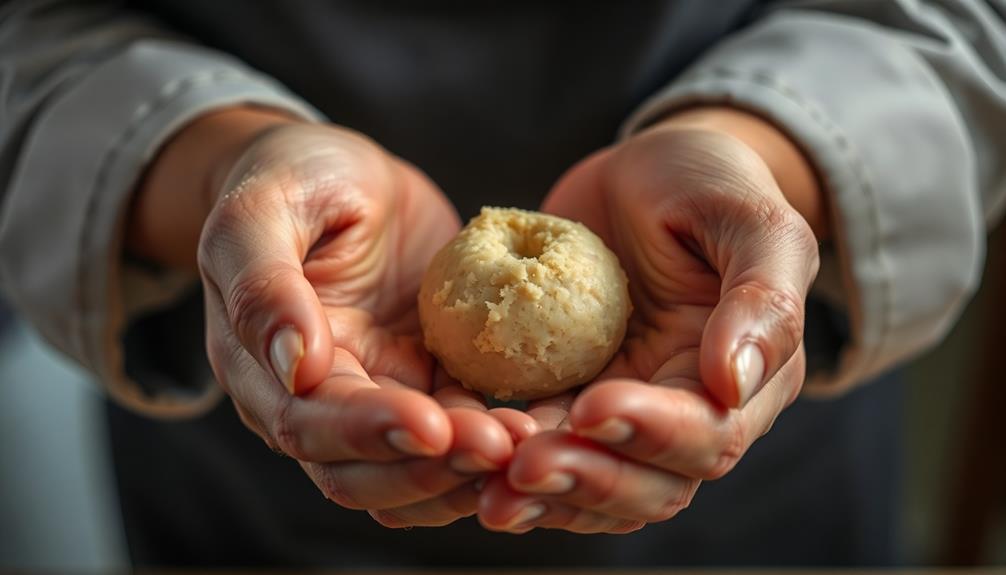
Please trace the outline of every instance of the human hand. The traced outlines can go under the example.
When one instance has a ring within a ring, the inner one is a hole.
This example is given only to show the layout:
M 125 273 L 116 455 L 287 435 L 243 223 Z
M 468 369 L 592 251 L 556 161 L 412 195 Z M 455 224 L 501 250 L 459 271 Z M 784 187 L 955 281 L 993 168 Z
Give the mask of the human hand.
M 233 401 L 244 423 L 274 449 L 295 458 L 326 497 L 345 507 L 368 510 L 380 523 L 397 526 L 445 524 L 476 511 L 475 478 L 504 465 L 513 453 L 512 435 L 534 424 L 518 413 L 489 414 L 482 404 L 441 373 L 422 346 L 415 306 L 418 285 L 430 257 L 460 228 L 457 217 L 447 200 L 423 174 L 357 133 L 331 126 L 286 123 L 262 132 L 238 156 L 207 217 L 198 246 L 198 265 L 205 291 L 208 355 L 217 379 Z
M 731 110 L 725 120 L 748 130 L 738 135 L 694 115 L 681 122 L 673 118 L 578 164 L 559 182 L 545 202 L 543 210 L 587 224 L 617 254 L 628 275 L 634 310 L 622 348 L 603 373 L 576 396 L 549 400 L 549 420 L 559 428 L 536 435 L 518 445 L 505 479 L 490 480 L 482 494 L 479 518 L 489 528 L 520 532 L 539 526 L 581 532 L 627 532 L 669 518 L 688 505 L 702 480 L 719 478 L 730 471 L 754 441 L 769 430 L 778 414 L 798 396 L 804 378 L 805 360 L 802 344 L 805 297 L 818 268 L 818 247 L 808 219 L 824 231 L 822 213 L 802 215 L 793 206 L 821 208 L 819 198 L 788 198 L 779 187 L 784 182 L 790 193 L 818 193 L 809 166 L 766 166 L 766 161 L 787 158 L 787 150 L 764 150 L 774 142 L 759 138 L 753 146 L 747 140 L 770 126 L 732 123 Z M 812 189 L 793 189 L 794 174 Z

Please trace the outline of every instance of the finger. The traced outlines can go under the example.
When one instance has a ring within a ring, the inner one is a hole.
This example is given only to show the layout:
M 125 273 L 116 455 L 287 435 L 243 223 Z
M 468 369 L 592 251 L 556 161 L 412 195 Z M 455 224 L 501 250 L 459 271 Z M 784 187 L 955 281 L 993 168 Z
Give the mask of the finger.
M 303 461 L 325 462 L 351 460 L 390 460 L 413 456 L 437 456 L 446 453 L 452 442 L 452 428 L 446 414 L 429 396 L 409 389 L 381 389 L 373 382 L 355 357 L 344 350 L 333 350 L 327 377 L 320 385 L 302 397 L 291 396 L 252 357 L 237 339 L 226 320 L 222 301 L 206 294 L 207 351 L 214 373 L 248 420 L 255 422 L 254 430 L 274 449 Z
M 482 395 L 466 389 L 459 384 L 451 385 L 441 386 L 433 393 L 433 397 L 445 408 L 454 407 L 465 407 L 482 411 L 487 411 L 486 401 Z
M 625 534 L 637 531 L 646 525 L 645 521 L 620 518 L 552 501 L 545 503 L 546 511 L 534 524 L 535 527 L 557 529 L 584 534 L 600 533 L 617 534 Z
M 806 377 L 806 355 L 802 345 L 797 352 L 756 395 L 748 403 L 743 410 L 746 423 L 746 439 L 749 447 L 755 441 L 769 432 L 780 414 L 798 397 Z
M 628 380 L 611 380 L 595 384 L 581 394 L 571 412 L 571 423 L 575 433 L 603 444 L 615 451 L 635 460 L 689 477 L 704 479 L 713 479 L 722 476 L 747 447 L 742 411 L 723 409 L 696 384 L 697 390 L 676 386 L 676 381 L 669 381 L 669 387 Z
M 723 255 L 714 265 L 722 275 L 721 294 L 703 333 L 700 364 L 702 379 L 716 398 L 728 407 L 742 406 L 793 356 L 803 339 L 805 297 L 818 268 L 817 244 L 809 227 L 799 214 L 776 201 L 763 198 L 749 201 L 764 202 L 763 206 L 749 208 L 717 234 L 721 237 L 713 239 L 716 251 Z
M 498 420 L 509 432 L 514 445 L 516 445 L 537 433 L 540 429 L 538 422 L 530 415 L 521 411 L 509 408 L 493 408 L 488 413 Z
M 448 456 L 448 463 L 457 472 L 463 474 L 480 474 L 501 469 L 509 462 L 513 454 L 514 446 L 510 431 L 496 418 L 484 410 L 474 409 L 466 407 L 447 408 L 447 412 L 452 424 L 454 441 Z
M 391 463 L 351 462 L 322 465 L 314 464 L 306 468 L 326 496 L 345 507 L 367 509 L 385 509 L 410 505 L 442 495 L 479 475 L 503 468 L 513 455 L 513 445 L 508 432 L 501 424 L 486 412 L 465 408 L 452 408 L 447 411 L 453 430 L 454 443 L 446 457 L 434 459 L 416 459 Z
M 463 388 L 461 384 L 446 374 L 442 367 L 438 366 L 434 379 L 434 387 L 438 390 L 434 393 L 434 397 L 444 408 L 457 407 L 465 407 L 482 411 L 487 409 L 485 398 L 482 394 Z M 495 408 L 487 412 L 506 428 L 515 444 L 532 435 L 538 431 L 539 427 L 532 415 L 510 408 Z
M 280 450 L 301 461 L 330 462 L 358 460 L 369 461 L 387 461 L 409 457 L 436 457 L 447 453 L 453 440 L 453 430 L 449 417 L 439 405 L 425 394 L 406 388 L 379 388 L 368 379 L 360 366 L 344 350 L 336 350 L 336 364 L 332 375 L 305 397 L 278 397 L 273 399 L 278 406 L 270 416 L 274 438 Z M 270 405 L 260 405 L 251 409 L 268 410 Z M 344 361 L 345 367 L 337 366 Z
M 232 329 L 248 352 L 291 393 L 302 393 L 320 382 L 327 374 L 332 355 L 332 339 L 327 319 L 316 292 L 304 275 L 302 263 L 308 249 L 323 232 L 299 224 L 275 185 L 248 183 L 223 197 L 208 219 L 200 242 L 199 263 L 204 282 L 222 302 Z
M 545 432 L 529 439 L 519 446 L 507 472 L 508 481 L 513 488 L 523 493 L 543 496 L 562 503 L 621 518 L 649 522 L 666 520 L 685 508 L 689 503 L 699 482 L 626 459 L 582 438 L 564 432 Z
M 221 303 L 207 297 L 207 341 L 210 363 L 218 380 L 236 403 L 244 419 L 254 423 L 253 429 L 274 449 L 303 461 L 325 462 L 351 460 L 389 460 L 418 456 L 439 456 L 447 452 L 453 440 L 451 423 L 447 415 L 433 399 L 422 393 L 402 387 L 382 389 L 370 379 L 358 361 L 345 350 L 335 350 L 328 377 L 308 394 L 300 397 L 291 396 L 251 356 L 237 340 L 226 322 L 219 319 L 223 314 Z
M 482 525 L 490 530 L 518 533 L 523 533 L 537 527 L 560 529 L 577 533 L 626 533 L 637 530 L 643 526 L 645 522 L 623 519 L 564 504 L 554 500 L 546 500 L 526 495 L 512 489 L 503 477 L 495 477 L 487 482 L 478 501 L 479 505 L 479 519 Z
M 547 510 L 544 504 L 537 497 L 521 493 L 510 487 L 505 474 L 495 474 L 486 480 L 480 495 L 478 506 L 478 518 L 481 525 L 487 529 L 494 531 L 504 531 L 522 533 L 534 528 L 534 522 L 541 518 Z
M 766 433 L 780 413 L 798 394 L 804 379 L 805 355 L 801 346 L 793 356 L 742 410 L 725 410 L 712 401 L 703 385 L 695 379 L 695 352 L 688 352 L 672 358 L 657 371 L 654 384 L 626 380 L 606 381 L 590 387 L 579 396 L 571 411 L 570 420 L 575 433 L 594 440 L 621 454 L 663 469 L 698 479 L 717 479 L 732 469 L 754 441 Z
M 339 505 L 347 508 L 376 510 L 403 507 L 438 497 L 466 483 L 473 482 L 475 478 L 471 475 L 455 472 L 442 458 L 432 459 L 413 459 L 402 461 L 382 463 L 366 462 L 350 462 L 329 464 L 301 463 L 306 473 L 310 476 L 324 496 Z
M 381 525 L 390 528 L 406 528 L 416 526 L 438 527 L 447 525 L 460 519 L 474 515 L 478 511 L 479 491 L 476 487 L 476 481 L 471 481 L 439 497 L 396 508 L 377 510 L 370 510 L 369 514 Z

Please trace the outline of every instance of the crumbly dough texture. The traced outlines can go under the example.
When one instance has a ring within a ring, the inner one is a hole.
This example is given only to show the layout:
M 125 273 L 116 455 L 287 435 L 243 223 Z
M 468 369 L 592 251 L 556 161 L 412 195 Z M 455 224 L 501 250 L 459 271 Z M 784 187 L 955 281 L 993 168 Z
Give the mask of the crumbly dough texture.
M 601 371 L 621 344 L 631 309 L 626 276 L 614 254 L 584 225 L 557 217 L 518 209 L 486 208 L 434 257 L 421 284 L 418 301 L 426 348 L 438 358 L 449 374 L 468 388 L 490 394 L 501 400 L 543 398 L 589 381 Z

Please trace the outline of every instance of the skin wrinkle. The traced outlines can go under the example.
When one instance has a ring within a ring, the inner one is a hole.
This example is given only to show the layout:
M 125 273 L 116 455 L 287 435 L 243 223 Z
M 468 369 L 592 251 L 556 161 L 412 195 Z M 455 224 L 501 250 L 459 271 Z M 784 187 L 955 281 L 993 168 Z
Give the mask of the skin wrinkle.
M 438 500 L 430 500 L 396 508 L 375 511 L 371 513 L 384 514 L 390 514 L 396 519 L 395 527 L 400 528 L 420 524 L 427 526 L 442 526 L 451 523 L 459 518 L 471 516 L 477 514 L 477 506 L 478 492 L 474 488 L 474 481 L 470 482 L 447 493 Z
M 379 437 L 391 427 L 411 425 L 421 441 L 435 442 L 438 449 L 449 439 L 442 413 L 431 398 L 419 403 L 420 392 L 377 388 L 370 376 L 389 385 L 389 375 L 418 387 L 428 387 L 434 366 L 418 345 L 417 330 L 409 334 L 407 322 L 416 327 L 416 317 L 394 317 L 394 325 L 384 323 L 379 315 L 396 309 L 395 294 L 402 295 L 410 288 L 400 284 L 417 275 L 416 269 L 393 276 L 362 274 L 351 282 L 356 291 L 332 292 L 356 305 L 374 291 L 395 283 L 393 291 L 363 303 L 379 314 L 352 314 L 331 305 L 309 311 L 279 294 L 261 294 L 277 298 L 280 310 L 301 320 L 318 311 L 328 314 L 326 329 L 314 323 L 294 326 L 304 334 L 306 347 L 318 350 L 317 330 L 341 333 L 344 341 L 320 342 L 332 354 L 331 363 L 306 359 L 300 364 L 316 372 L 321 386 L 304 388 L 300 400 L 282 396 L 266 365 L 260 365 L 237 343 L 227 315 L 228 303 L 249 299 L 256 286 L 280 292 L 275 270 L 262 269 L 263 277 L 247 280 L 244 288 L 230 285 L 230 271 L 249 275 L 257 272 L 257 259 L 276 256 L 276 244 L 284 245 L 283 230 L 293 225 L 299 243 L 290 250 L 300 259 L 312 248 L 313 216 L 322 216 L 327 224 L 349 214 L 360 224 L 334 234 L 339 243 L 333 251 L 314 250 L 296 289 L 324 293 L 324 255 L 346 254 L 349 267 L 328 261 L 328 269 L 337 268 L 336 281 L 367 268 L 423 267 L 430 254 L 425 246 L 402 241 L 403 217 L 418 230 L 430 230 L 429 242 L 450 236 L 449 220 L 456 218 L 431 183 L 412 176 L 396 182 L 383 181 L 379 172 L 405 178 L 400 167 L 370 141 L 330 127 L 297 125 L 274 131 L 258 140 L 253 150 L 245 150 L 233 179 L 246 183 L 232 193 L 205 225 L 214 237 L 199 245 L 199 263 L 207 289 L 208 335 L 207 353 L 246 423 L 260 428 L 259 421 L 268 420 L 274 435 L 288 436 L 291 452 L 309 448 L 314 456 L 330 458 L 336 450 L 371 460 L 357 463 L 364 474 L 407 473 L 409 469 L 377 460 L 400 456 Z M 332 498 L 345 501 L 361 486 L 337 484 L 337 476 L 320 477 L 325 466 L 305 465 L 305 470 Z M 343 183 L 355 177 L 368 183 L 367 194 L 356 184 L 339 191 L 331 178 L 310 179 L 320 171 L 339 170 Z M 244 108 L 227 112 L 227 126 L 239 124 L 258 111 Z M 359 347 L 369 347 L 378 360 L 365 362 L 372 373 L 368 375 L 358 363 Z M 340 200 L 315 213 L 320 195 L 339 194 Z M 440 493 L 430 493 L 429 509 L 448 509 Z M 511 442 L 509 434 L 500 434 L 481 449 L 501 449 L 500 441 Z M 275 401 L 285 399 L 291 407 L 288 415 L 276 415 Z M 224 287 L 237 287 L 238 294 L 220 293 L 214 282 L 227 277 Z M 455 475 L 441 458 L 431 462 L 441 474 Z M 385 237 L 374 232 L 390 223 L 399 226 Z M 486 412 L 479 413 L 479 425 L 496 424 Z M 302 170 L 284 170 L 289 155 Z M 409 194 L 408 201 L 397 202 L 395 194 Z M 396 252 L 374 260 L 373 253 Z M 359 453 L 367 445 L 378 454 Z M 346 319 L 359 331 L 347 332 Z M 318 238 L 333 227 L 322 225 Z M 312 426 L 321 426 L 315 436 L 310 434 Z M 280 210 L 269 206 L 293 203 Z M 254 179 L 246 172 L 254 168 Z
M 601 484 L 591 504 L 602 510 L 610 503 L 624 474 L 624 468 L 627 463 L 618 457 L 614 462 L 614 469 L 612 473 L 606 473 L 600 470 L 591 474 L 595 480 L 600 477 L 611 477 L 606 483 Z M 591 452 L 591 448 L 579 444 L 577 448 L 580 452 L 579 458 L 591 458 L 598 459 L 595 454 Z M 561 461 L 556 464 L 556 469 L 562 469 L 577 475 L 572 469 L 576 469 L 572 462 L 566 461 Z M 577 483 L 574 489 L 580 489 L 580 482 L 583 478 L 578 478 Z M 570 455 L 569 460 L 577 456 Z
M 721 478 L 733 469 L 746 452 L 751 442 L 747 440 L 745 418 L 741 412 L 729 412 L 721 422 L 722 426 L 727 427 L 724 432 L 721 428 L 720 435 L 723 440 L 719 442 L 718 453 L 712 454 L 716 461 L 700 479 L 714 480 Z
M 375 340 L 379 340 L 381 342 L 387 342 L 389 338 L 383 337 L 374 337 L 371 339 Z M 372 318 L 370 318 L 371 324 L 367 324 L 368 327 L 372 326 Z M 386 355 L 382 355 L 382 357 L 387 357 Z M 391 243 L 397 244 L 397 242 L 393 242 Z M 374 344 L 374 346 L 375 346 L 379 344 Z M 659 324 L 659 321 L 656 323 Z M 383 345 L 387 345 L 385 344 L 380 344 Z M 607 197 L 604 199 L 608 199 Z
M 255 312 L 261 304 L 261 294 L 270 293 L 271 286 L 284 284 L 287 277 L 291 274 L 301 272 L 283 263 L 275 263 L 273 268 L 264 273 L 257 269 L 255 275 L 240 273 L 235 275 L 229 290 L 225 305 L 235 333 L 239 338 L 243 334 L 252 334 L 257 332 L 261 327 L 252 323 L 259 318 Z M 267 347 L 259 351 L 263 353 L 262 357 L 268 357 L 268 341 L 262 343 Z
M 775 289 L 758 279 L 738 279 L 743 287 L 734 289 L 749 289 L 763 304 L 762 312 L 756 326 L 757 332 L 752 332 L 751 337 L 761 339 L 766 332 L 777 338 L 781 333 L 785 338 L 782 343 L 782 349 L 795 350 L 799 348 L 802 343 L 804 330 L 804 300 L 794 294 Z
M 297 460 L 306 461 L 310 459 L 302 448 L 299 432 L 293 426 L 290 418 L 294 402 L 299 400 L 291 396 L 285 396 L 277 402 L 274 412 L 270 419 L 273 423 L 266 443 L 275 446 L 280 452 L 284 453 Z
M 309 471 L 308 475 L 312 477 L 316 485 L 324 496 L 329 500 L 343 507 L 350 509 L 365 509 L 365 507 L 360 505 L 353 496 L 350 491 L 345 488 L 333 465 L 310 463 L 302 463 Z
M 880 210 L 874 188 L 866 173 L 862 159 L 843 132 L 820 110 L 800 93 L 774 75 L 766 73 L 752 75 L 721 67 L 708 71 L 704 75 L 711 78 L 750 82 L 780 95 L 800 109 L 834 144 L 835 155 L 841 158 L 858 185 L 858 195 L 868 200 L 870 223 L 867 230 L 868 238 L 866 250 L 873 261 L 877 262 L 884 271 L 879 280 L 879 318 L 875 343 L 866 347 L 851 341 L 852 348 L 845 353 L 839 369 L 843 371 L 841 381 L 848 381 L 869 372 L 888 346 L 887 342 L 893 329 L 893 282 L 889 264 L 882 254 L 879 219 Z M 860 334 L 870 326 L 870 322 L 861 317 L 863 308 L 861 295 L 854 281 L 855 272 L 846 265 L 843 269 L 843 283 L 849 296 L 853 300 L 850 309 L 860 311 L 850 315 L 853 333 Z M 837 241 L 836 245 L 841 253 L 849 250 L 845 242 Z M 832 217 L 836 219 L 841 215 L 838 209 L 832 211 Z M 837 221 L 836 229 L 840 229 L 841 221 Z
M 602 197 L 606 201 L 612 198 L 619 202 L 634 202 L 634 206 L 646 206 L 647 210 L 635 209 L 635 220 L 614 205 L 608 207 L 608 216 L 602 219 L 602 231 L 609 225 L 615 225 L 615 229 L 609 231 L 605 239 L 616 239 L 609 244 L 629 262 L 626 266 L 635 297 L 636 314 L 645 318 L 648 325 L 652 326 L 655 332 L 640 329 L 635 316 L 630 325 L 628 338 L 623 346 L 623 352 L 631 355 L 628 360 L 636 360 L 633 369 L 637 371 L 652 371 L 649 365 L 631 356 L 647 352 L 646 345 L 638 345 L 651 340 L 659 346 L 661 328 L 688 308 L 674 300 L 673 313 L 661 314 L 648 304 L 645 291 L 636 289 L 636 283 L 651 281 L 659 275 L 653 272 L 662 270 L 669 259 L 673 265 L 680 266 L 685 262 L 701 261 L 672 234 L 679 229 L 673 226 L 676 217 L 684 230 L 693 225 L 697 227 L 703 223 L 723 222 L 724 214 L 729 221 L 745 223 L 744 234 L 728 234 L 726 230 L 708 230 L 707 235 L 697 237 L 703 252 L 713 254 L 710 262 L 722 271 L 734 263 L 726 255 L 741 256 L 729 253 L 740 246 L 749 252 L 774 251 L 773 246 L 794 236 L 797 242 L 802 242 L 798 231 L 784 228 L 789 222 L 788 216 L 773 218 L 784 212 L 772 202 L 778 201 L 785 207 L 785 199 L 778 188 L 773 187 L 765 165 L 749 151 L 741 141 L 719 135 L 707 134 L 706 142 L 715 147 L 725 142 L 729 151 L 743 151 L 749 155 L 739 158 L 752 160 L 748 166 L 734 158 L 723 161 L 718 169 L 700 170 L 688 175 L 687 170 L 676 170 L 676 161 L 687 162 L 689 150 L 681 154 L 667 151 L 666 146 L 669 141 L 681 143 L 680 136 L 664 134 L 661 138 L 649 138 L 645 144 L 655 146 L 642 155 L 642 159 L 618 157 L 624 163 L 610 170 L 619 170 L 624 179 L 614 185 L 607 185 L 613 176 L 602 167 L 601 172 L 605 182 Z M 697 465 L 699 473 L 718 474 L 735 463 L 738 455 L 747 448 L 747 431 L 758 431 L 745 429 L 739 417 L 735 416 L 725 422 L 718 423 L 703 440 L 705 444 L 685 443 L 680 445 L 697 451 L 693 463 Z M 584 179 L 588 179 L 587 190 L 592 171 L 573 171 L 565 177 L 546 204 L 549 208 L 563 207 L 558 213 L 576 218 L 581 212 L 580 204 L 575 200 L 578 196 L 562 186 L 563 182 L 576 182 L 579 188 L 584 189 Z M 700 356 L 696 351 L 706 329 L 702 328 L 695 334 L 677 334 L 657 350 L 664 352 L 659 358 L 665 362 L 656 371 L 667 370 L 679 356 L 667 349 L 668 345 L 685 344 L 683 357 L 693 356 L 693 371 L 698 372 Z M 768 270 L 790 273 L 794 264 L 801 268 L 814 267 L 809 263 L 805 265 L 798 260 L 810 252 L 802 252 L 783 258 L 776 256 L 775 261 L 769 261 Z M 668 212 L 659 222 L 660 233 L 648 234 L 651 230 L 640 231 L 638 219 L 649 223 L 654 206 L 665 205 Z M 699 482 L 693 482 L 690 489 L 682 491 L 680 500 L 670 499 L 659 513 L 672 514 L 689 502 Z M 692 388 L 700 385 L 695 380 L 698 374 L 694 373 L 690 379 L 671 378 L 657 380 L 657 384 Z M 750 212 L 735 212 L 756 197 L 767 210 L 766 217 L 752 216 Z M 735 169 L 734 180 L 729 176 L 716 178 L 714 183 L 696 187 L 696 182 L 689 182 L 690 178 L 707 178 L 724 169 Z M 711 394 L 693 392 L 695 401 L 708 403 L 709 415 L 720 414 L 719 407 Z M 720 329 L 729 329 L 729 316 L 710 318 L 711 306 L 706 306 L 701 315 L 705 316 L 699 325 L 705 325 L 710 319 L 721 322 Z M 727 282 L 720 283 L 718 276 L 709 295 L 714 304 L 719 301 L 720 292 L 728 290 Z M 750 183 L 744 173 L 760 170 L 761 189 Z M 620 355 L 608 370 L 618 370 L 633 365 Z M 796 285 L 790 286 L 796 290 L 804 288 L 809 281 L 804 274 L 796 273 Z M 751 408 L 766 412 L 766 426 L 773 417 L 768 417 L 767 408 L 756 399 Z M 637 224 L 629 230 L 615 224 L 627 217 Z M 702 425 L 702 412 L 693 415 L 687 426 Z M 783 228 L 766 237 L 764 233 L 764 225 L 774 226 L 778 225 Z M 668 242 L 677 241 L 684 257 L 674 258 L 676 253 Z M 637 142 L 629 141 L 619 149 L 626 154 Z M 680 210 L 673 212 L 675 204 L 695 213 L 690 217 Z M 737 335 L 728 331 L 720 333 L 718 337 L 731 339 Z M 706 148 L 695 155 L 700 159 L 711 152 Z M 667 198 L 668 190 L 675 191 L 673 204 Z M 619 406 L 615 415 L 624 417 L 626 410 Z M 639 174 L 646 175 L 645 186 L 639 185 Z M 651 291 L 653 300 L 664 296 L 658 291 Z M 707 197 L 701 198 L 696 197 L 703 189 L 708 191 Z M 627 499 L 625 504 L 632 504 L 632 494 L 623 494 Z M 672 374 L 667 371 L 661 371 L 659 379 Z M 731 345 L 730 339 L 724 339 L 719 345 Z M 676 433 L 687 427 L 677 427 L 670 431 Z M 642 260 L 639 253 L 645 253 L 649 261 Z M 631 440 L 624 448 L 631 453 Z M 787 371 L 778 377 L 788 377 L 792 373 Z M 737 310 L 746 309 L 740 301 L 734 303 L 741 306 Z M 662 249 L 656 249 L 647 242 L 654 243 Z M 715 157 L 719 152 L 714 149 L 711 155 Z M 773 305 L 771 299 L 762 305 Z M 677 437 L 683 441 L 688 441 L 688 437 Z M 773 405 L 784 400 L 778 397 Z M 803 352 L 797 345 L 796 354 Z M 715 202 L 708 201 L 710 193 Z M 580 401 L 588 401 L 585 394 Z M 564 192 L 566 196 L 554 197 Z M 656 202 L 652 198 L 664 198 Z M 567 501 L 559 497 L 556 501 Z M 716 246 L 712 251 L 708 246 Z M 645 385 L 641 383 L 625 385 Z M 596 171 L 592 165 L 589 170 Z M 786 391 L 787 398 L 792 395 Z M 589 166 L 589 161 L 582 165 Z

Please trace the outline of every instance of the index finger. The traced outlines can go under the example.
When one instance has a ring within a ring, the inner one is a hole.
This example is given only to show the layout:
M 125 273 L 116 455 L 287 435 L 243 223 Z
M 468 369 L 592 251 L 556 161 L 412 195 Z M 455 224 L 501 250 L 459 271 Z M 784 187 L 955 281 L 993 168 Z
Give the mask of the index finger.
M 258 423 L 265 438 L 273 447 L 301 461 L 330 462 L 353 460 L 385 461 L 418 456 L 429 457 L 443 455 L 450 447 L 453 437 L 451 425 L 444 410 L 429 396 L 408 388 L 380 388 L 368 375 L 358 360 L 346 350 L 335 348 L 329 375 L 305 396 L 293 396 L 244 349 L 222 317 L 222 305 L 211 297 L 207 297 L 207 338 L 210 343 L 209 354 L 216 375 L 235 402 Z
M 614 380 L 596 385 L 581 394 L 571 412 L 570 420 L 575 433 L 594 440 L 623 455 L 669 471 L 698 479 L 717 479 L 730 471 L 752 444 L 769 430 L 776 418 L 798 392 L 803 382 L 804 355 L 801 350 L 741 409 L 725 409 L 712 398 L 700 381 L 673 373 L 658 373 L 657 384 L 626 380 Z

